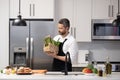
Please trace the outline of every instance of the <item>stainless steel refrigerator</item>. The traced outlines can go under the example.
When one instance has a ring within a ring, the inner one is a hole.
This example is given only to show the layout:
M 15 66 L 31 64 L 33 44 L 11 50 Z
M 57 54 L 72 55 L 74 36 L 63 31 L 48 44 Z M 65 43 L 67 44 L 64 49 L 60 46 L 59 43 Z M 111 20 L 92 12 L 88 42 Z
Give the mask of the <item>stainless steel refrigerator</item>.
M 27 26 L 12 26 L 12 20 L 10 20 L 10 44 L 9 48 L 10 46 L 10 52 L 9 50 L 10 54 L 9 55 L 10 65 L 15 66 L 28 66 L 32 68 L 33 69 L 44 69 L 51 70 L 52 65 L 52 61 L 53 59 L 45 53 L 43 51 L 44 38 L 48 35 L 55 36 L 55 32 L 56 28 L 54 24 L 54 21 L 50 20 L 26 20 L 27 24 Z

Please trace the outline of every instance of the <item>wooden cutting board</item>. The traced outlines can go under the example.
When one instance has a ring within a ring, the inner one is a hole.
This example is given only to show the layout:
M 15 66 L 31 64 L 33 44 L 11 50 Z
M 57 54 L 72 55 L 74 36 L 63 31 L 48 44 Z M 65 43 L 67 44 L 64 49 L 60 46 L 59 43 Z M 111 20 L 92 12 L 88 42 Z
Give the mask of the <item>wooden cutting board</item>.
M 40 70 L 32 70 L 32 73 L 35 74 L 44 74 L 48 71 L 46 69 L 42 69 Z

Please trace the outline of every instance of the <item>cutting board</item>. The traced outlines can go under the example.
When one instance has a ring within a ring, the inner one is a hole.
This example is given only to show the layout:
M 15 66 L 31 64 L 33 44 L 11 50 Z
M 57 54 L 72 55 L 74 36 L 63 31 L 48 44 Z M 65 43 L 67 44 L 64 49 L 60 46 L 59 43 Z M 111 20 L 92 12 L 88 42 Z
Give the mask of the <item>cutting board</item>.
M 44 74 L 48 71 L 46 69 L 42 69 L 40 70 L 32 70 L 32 73 L 35 74 Z

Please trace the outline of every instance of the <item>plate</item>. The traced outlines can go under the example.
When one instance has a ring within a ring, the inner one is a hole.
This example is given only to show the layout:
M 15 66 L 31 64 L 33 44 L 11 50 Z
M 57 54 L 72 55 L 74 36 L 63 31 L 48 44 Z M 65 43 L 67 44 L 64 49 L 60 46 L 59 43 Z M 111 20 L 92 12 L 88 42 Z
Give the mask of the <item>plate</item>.
M 31 72 L 27 73 L 15 73 L 18 75 L 31 75 L 33 73 Z

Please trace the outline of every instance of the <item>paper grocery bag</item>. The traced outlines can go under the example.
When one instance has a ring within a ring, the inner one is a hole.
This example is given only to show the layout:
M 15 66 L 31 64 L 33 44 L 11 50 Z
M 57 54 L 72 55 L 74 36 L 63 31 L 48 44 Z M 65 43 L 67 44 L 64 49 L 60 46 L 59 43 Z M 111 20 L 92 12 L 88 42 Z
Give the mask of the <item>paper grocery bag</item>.
M 52 45 L 54 44 L 49 43 L 46 47 L 44 44 L 43 51 L 46 53 L 54 53 L 54 52 L 58 53 L 58 49 L 59 51 L 58 46 Z

